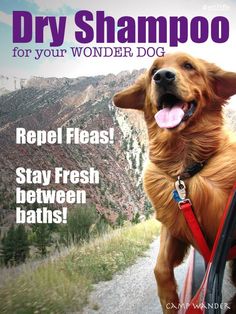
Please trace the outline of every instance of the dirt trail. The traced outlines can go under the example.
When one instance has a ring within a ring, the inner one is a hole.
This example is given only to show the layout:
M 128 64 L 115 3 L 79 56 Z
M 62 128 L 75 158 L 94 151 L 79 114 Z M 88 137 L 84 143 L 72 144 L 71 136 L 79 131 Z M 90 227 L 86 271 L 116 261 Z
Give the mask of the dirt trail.
M 138 259 L 136 263 L 120 274 L 115 275 L 111 281 L 106 282 L 102 282 L 96 285 L 94 290 L 90 296 L 89 300 L 89 304 L 84 310 L 83 314 L 160 314 L 162 313 L 159 301 L 156 294 L 156 284 L 153 271 L 159 247 L 159 239 L 156 239 L 151 245 L 145 256 Z M 183 263 L 182 265 L 176 268 L 175 273 L 178 284 L 181 290 L 187 267 L 187 263 Z

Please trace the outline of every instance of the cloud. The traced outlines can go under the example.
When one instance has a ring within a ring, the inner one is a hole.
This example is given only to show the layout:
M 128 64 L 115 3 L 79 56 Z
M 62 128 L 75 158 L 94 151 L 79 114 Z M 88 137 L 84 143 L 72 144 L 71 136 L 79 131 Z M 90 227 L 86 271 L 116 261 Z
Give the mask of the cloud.
M 147 6 L 145 2 L 141 3 L 140 6 L 132 6 L 133 1 L 121 0 L 115 2 L 104 0 L 99 0 L 99 2 L 86 0 L 57 0 L 53 1 L 47 0 L 25 0 L 37 5 L 39 13 L 50 14 L 56 15 L 58 24 L 58 16 L 63 14 L 67 15 L 65 39 L 64 45 L 58 48 L 64 48 L 68 49 L 68 54 L 63 60 L 50 58 L 29 63 L 27 60 L 16 63 L 10 58 L 6 61 L 1 63 L 1 72 L 3 66 L 6 73 L 12 66 L 12 74 L 18 70 L 24 76 L 28 75 L 53 76 L 63 76 L 74 77 L 82 75 L 87 75 L 92 76 L 98 74 L 106 74 L 110 72 L 117 73 L 123 70 L 130 70 L 149 67 L 155 57 L 135 57 L 135 46 L 145 46 L 158 47 L 159 44 L 130 44 L 134 49 L 134 56 L 131 58 L 72 58 L 69 46 L 81 46 L 86 47 L 86 45 L 80 45 L 75 38 L 75 31 L 79 29 L 75 24 L 74 17 L 74 13 L 69 10 L 65 13 L 68 8 L 74 8 L 76 12 L 81 8 L 93 11 L 98 10 L 105 10 L 106 15 L 112 15 L 116 19 L 123 15 L 129 15 L 135 18 L 142 15 L 147 16 L 151 15 L 156 16 L 162 15 L 166 17 L 184 15 L 188 17 L 190 21 L 193 16 L 205 16 L 209 21 L 209 27 L 212 18 L 218 15 L 226 16 L 229 20 L 230 24 L 230 38 L 225 44 L 216 44 L 212 42 L 209 28 L 209 37 L 206 43 L 202 44 L 193 43 L 190 38 L 186 44 L 180 44 L 178 48 L 170 48 L 168 44 L 159 46 L 164 46 L 166 52 L 173 52 L 176 50 L 185 51 L 189 53 L 215 63 L 224 69 L 236 72 L 236 63 L 232 62 L 235 58 L 234 53 L 236 33 L 236 22 L 233 14 L 236 8 L 236 3 L 227 0 L 218 0 L 220 4 L 223 1 L 230 9 L 224 6 L 220 12 L 217 7 L 209 5 L 215 3 L 214 0 L 208 0 L 208 10 L 203 6 L 207 0 L 198 0 L 200 1 L 189 0 L 169 1 L 172 3 L 171 7 L 166 5 L 158 6 L 163 0 L 149 0 L 150 6 Z M 31 45 L 25 48 L 46 48 L 53 49 L 48 44 L 52 39 L 52 35 L 49 27 L 47 26 L 44 31 L 44 45 L 34 45 L 34 38 Z M 0 21 L 10 24 L 11 17 L 4 13 L 0 13 Z M 95 39 L 89 46 L 98 46 Z M 185 3 L 184 11 L 180 3 Z M 120 47 L 125 45 L 117 43 Z M 96 40 L 96 30 L 94 34 Z M 126 2 L 127 6 L 122 5 Z M 93 21 L 94 27 L 96 22 Z M 103 44 L 99 46 L 107 46 Z
M 75 9 L 79 8 L 78 7 L 78 0 L 57 0 L 53 1 L 47 0 L 26 0 L 29 2 L 36 4 L 39 10 L 42 11 L 59 11 L 59 10 L 64 8 L 65 7 L 69 7 Z
M 1 11 L 0 12 L 0 23 L 2 23 L 6 24 L 10 26 L 12 26 L 12 19 L 11 15 L 9 15 Z

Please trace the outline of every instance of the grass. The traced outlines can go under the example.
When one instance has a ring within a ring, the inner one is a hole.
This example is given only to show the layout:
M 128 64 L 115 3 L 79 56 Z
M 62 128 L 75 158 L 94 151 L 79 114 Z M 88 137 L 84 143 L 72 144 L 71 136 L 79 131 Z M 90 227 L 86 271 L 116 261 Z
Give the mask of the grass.
M 10 279 L 0 290 L 0 313 L 18 314 L 47 313 L 53 314 L 79 312 L 87 302 L 88 295 L 92 289 L 92 284 L 105 280 L 110 280 L 115 272 L 123 270 L 134 263 L 138 256 L 144 255 L 143 254 L 159 231 L 159 224 L 154 220 L 147 220 L 149 221 L 115 230 L 80 246 L 71 247 L 66 255 L 65 254 L 56 258 L 43 261 L 39 266 L 34 269 L 29 264 L 24 266 L 24 271 L 14 279 Z

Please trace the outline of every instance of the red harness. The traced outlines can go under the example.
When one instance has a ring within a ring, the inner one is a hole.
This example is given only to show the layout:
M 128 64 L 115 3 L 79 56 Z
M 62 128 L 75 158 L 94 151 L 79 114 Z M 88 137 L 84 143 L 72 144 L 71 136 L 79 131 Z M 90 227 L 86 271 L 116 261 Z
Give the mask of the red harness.
M 209 262 L 211 255 L 212 251 L 209 248 L 206 240 L 203 234 L 197 219 L 194 213 L 191 202 L 189 199 L 184 200 L 179 202 L 179 207 L 182 212 L 189 227 L 193 235 L 199 250 L 202 255 L 207 263 Z M 232 189 L 222 216 L 220 224 L 215 242 L 219 240 L 218 239 L 220 232 L 223 227 L 224 222 L 228 212 L 233 196 L 236 191 L 236 183 L 235 183 Z M 230 250 L 228 256 L 228 260 L 236 258 L 236 245 L 234 245 Z

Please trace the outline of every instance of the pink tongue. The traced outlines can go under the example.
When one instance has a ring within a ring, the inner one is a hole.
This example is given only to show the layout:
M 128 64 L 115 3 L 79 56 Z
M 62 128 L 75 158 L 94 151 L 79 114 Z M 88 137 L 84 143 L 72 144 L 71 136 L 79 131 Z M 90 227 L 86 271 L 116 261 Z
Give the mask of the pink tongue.
M 165 108 L 159 111 L 155 114 L 155 118 L 156 122 L 160 128 L 173 128 L 180 124 L 184 116 L 184 111 L 180 108 L 181 105 L 177 105 L 171 108 Z

